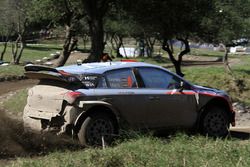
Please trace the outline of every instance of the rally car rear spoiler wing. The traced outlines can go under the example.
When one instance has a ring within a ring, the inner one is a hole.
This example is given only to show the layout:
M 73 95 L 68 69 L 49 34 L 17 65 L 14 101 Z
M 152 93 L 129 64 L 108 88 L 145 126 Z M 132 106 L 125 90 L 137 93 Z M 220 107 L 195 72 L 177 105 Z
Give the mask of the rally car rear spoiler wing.
M 60 72 L 54 68 L 44 66 L 36 65 L 28 65 L 30 66 L 25 66 L 24 68 L 26 72 L 32 71 L 32 72 L 36 71 L 35 72 L 43 71 L 58 72 Z
M 85 87 L 86 87 L 77 76 L 73 74 L 67 73 L 63 71 L 58 70 L 54 68 L 44 66 L 36 65 L 30 65 L 24 67 L 25 71 L 25 76 L 31 79 L 48 80 L 55 80 L 69 83 L 73 83 L 80 84 Z

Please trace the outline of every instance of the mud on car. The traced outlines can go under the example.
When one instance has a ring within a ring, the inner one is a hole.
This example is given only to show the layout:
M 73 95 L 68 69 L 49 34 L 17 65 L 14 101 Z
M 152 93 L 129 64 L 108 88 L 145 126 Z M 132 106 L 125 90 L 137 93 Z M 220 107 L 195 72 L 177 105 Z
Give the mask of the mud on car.
M 230 124 L 235 126 L 235 114 L 232 108 L 230 97 L 223 91 L 215 89 L 194 85 L 164 68 L 150 64 L 138 62 L 108 62 L 104 63 L 90 63 L 74 65 L 56 68 L 51 68 L 40 66 L 25 66 L 25 75 L 33 79 L 38 79 L 41 81 L 28 91 L 27 104 L 24 109 L 23 117 L 25 129 L 29 131 L 42 133 L 47 131 L 62 134 L 77 136 L 81 144 L 85 146 L 100 145 L 104 142 L 108 144 L 111 143 L 115 136 L 119 134 L 120 130 L 125 128 L 158 130 L 175 128 L 196 129 L 205 135 L 219 137 L 227 135 Z

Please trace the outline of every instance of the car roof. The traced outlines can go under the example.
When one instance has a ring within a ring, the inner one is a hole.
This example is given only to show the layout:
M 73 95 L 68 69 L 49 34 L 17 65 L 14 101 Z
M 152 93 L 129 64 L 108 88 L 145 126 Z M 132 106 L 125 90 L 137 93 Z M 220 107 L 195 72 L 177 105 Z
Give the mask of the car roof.
M 72 65 L 56 68 L 58 70 L 62 70 L 69 73 L 78 74 L 102 74 L 106 72 L 107 71 L 124 68 L 139 67 L 155 67 L 163 69 L 162 67 L 146 63 L 142 62 L 120 62 L 116 61 L 118 62 L 107 62 L 89 63 L 84 63 L 80 65 Z

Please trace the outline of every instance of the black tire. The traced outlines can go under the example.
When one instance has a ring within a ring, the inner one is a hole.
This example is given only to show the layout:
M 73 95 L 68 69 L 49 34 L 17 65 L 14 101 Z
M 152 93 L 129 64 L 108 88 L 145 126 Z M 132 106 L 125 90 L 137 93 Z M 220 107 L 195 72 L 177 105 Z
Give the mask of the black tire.
M 224 109 L 217 107 L 211 107 L 209 108 L 208 108 L 201 122 L 201 129 L 203 134 L 212 137 L 225 137 L 229 132 L 229 119 L 228 115 Z
M 113 120 L 112 121 L 111 117 L 106 114 L 100 113 L 96 113 L 87 117 L 82 124 L 79 132 L 78 133 L 78 138 L 82 146 L 102 146 L 104 141 L 105 146 L 106 145 L 110 145 L 112 142 L 116 133 L 116 132 Z

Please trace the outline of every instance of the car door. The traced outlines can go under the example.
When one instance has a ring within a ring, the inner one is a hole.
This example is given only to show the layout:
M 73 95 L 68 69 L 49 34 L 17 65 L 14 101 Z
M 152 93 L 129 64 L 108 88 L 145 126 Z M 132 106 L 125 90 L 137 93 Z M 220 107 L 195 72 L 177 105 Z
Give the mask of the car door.
M 197 115 L 196 109 L 197 107 L 195 95 L 194 91 L 186 89 L 181 92 L 177 90 L 180 86 L 181 79 L 174 75 L 169 72 L 159 68 L 149 67 L 142 67 L 138 68 L 138 72 L 144 83 L 144 90 L 147 91 L 147 95 L 145 99 L 145 104 L 147 107 L 147 118 L 150 118 L 146 121 L 150 127 L 190 127 L 194 125 L 196 121 Z M 184 80 L 184 85 L 187 84 Z
M 104 74 L 106 82 L 106 89 L 99 90 L 99 94 L 101 90 L 105 92 L 102 93 L 103 97 L 101 98 L 106 98 L 107 101 L 112 104 L 113 107 L 117 109 L 117 110 L 121 116 L 121 118 L 127 122 L 131 126 L 136 128 L 140 128 L 145 125 L 145 120 L 143 117 L 146 111 L 146 107 L 144 104 L 144 95 L 139 93 L 138 87 L 138 83 L 137 82 L 132 68 L 126 68 L 122 69 L 114 70 L 109 71 Z

